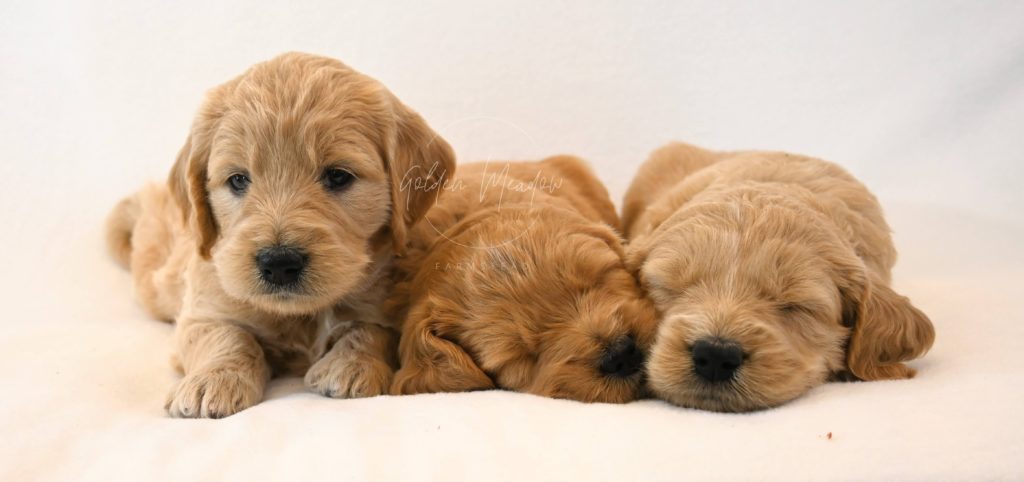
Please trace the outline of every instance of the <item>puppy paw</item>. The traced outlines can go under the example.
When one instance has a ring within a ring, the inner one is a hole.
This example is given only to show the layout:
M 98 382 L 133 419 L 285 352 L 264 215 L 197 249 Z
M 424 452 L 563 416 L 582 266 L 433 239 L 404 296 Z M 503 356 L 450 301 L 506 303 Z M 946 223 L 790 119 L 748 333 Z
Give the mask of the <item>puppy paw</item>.
M 218 369 L 186 375 L 172 390 L 165 407 L 170 415 L 177 418 L 220 418 L 232 415 L 258 403 L 263 395 L 263 382 L 254 374 L 234 370 Z
M 305 383 L 310 389 L 328 397 L 337 398 L 358 398 L 376 396 L 387 393 L 392 380 L 393 370 L 385 361 L 365 355 L 343 353 L 339 354 L 331 353 L 318 361 L 306 372 Z

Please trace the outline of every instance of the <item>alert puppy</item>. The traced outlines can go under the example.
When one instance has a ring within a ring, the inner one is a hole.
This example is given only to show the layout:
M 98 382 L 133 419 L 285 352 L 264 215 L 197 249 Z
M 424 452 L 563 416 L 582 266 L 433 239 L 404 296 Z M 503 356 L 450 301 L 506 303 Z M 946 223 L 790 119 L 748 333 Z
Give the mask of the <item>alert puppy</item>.
M 392 326 L 378 308 L 387 292 L 392 253 L 404 247 L 408 229 L 426 212 L 438 194 L 433 188 L 455 167 L 451 148 L 414 112 L 401 103 L 379 83 L 332 59 L 291 52 L 260 64 L 209 92 L 165 185 L 150 186 L 118 205 L 108 223 L 108 241 L 114 256 L 131 269 L 138 298 L 154 317 L 176 321 L 177 358 L 184 375 L 169 395 L 167 410 L 174 417 L 223 417 L 259 403 L 269 376 L 281 373 L 306 374 L 306 383 L 315 390 L 333 397 L 361 397 L 386 393 L 392 376 L 397 340 Z
M 630 241 L 628 258 L 663 316 L 648 364 L 649 386 L 657 396 L 678 405 L 721 411 L 746 411 L 779 405 L 832 378 L 854 377 L 863 380 L 903 379 L 914 375 L 914 370 L 901 363 L 923 355 L 932 345 L 935 331 L 926 316 L 890 288 L 890 271 L 897 256 L 878 202 L 864 186 L 838 166 L 821 160 L 778 152 L 713 152 L 682 144 L 671 144 L 655 152 L 639 171 L 625 198 L 624 222 Z
M 394 290 L 399 303 L 408 302 L 400 346 L 401 365 L 390 390 L 395 394 L 500 388 L 580 401 L 624 402 L 636 399 L 642 392 L 642 364 L 654 331 L 657 316 L 632 275 L 625 269 L 621 241 L 614 228 L 619 222 L 607 192 L 581 160 L 566 155 L 535 162 L 470 164 L 459 167 L 459 174 L 446 188 L 446 192 L 413 232 L 408 257 L 401 262 L 410 278 Z

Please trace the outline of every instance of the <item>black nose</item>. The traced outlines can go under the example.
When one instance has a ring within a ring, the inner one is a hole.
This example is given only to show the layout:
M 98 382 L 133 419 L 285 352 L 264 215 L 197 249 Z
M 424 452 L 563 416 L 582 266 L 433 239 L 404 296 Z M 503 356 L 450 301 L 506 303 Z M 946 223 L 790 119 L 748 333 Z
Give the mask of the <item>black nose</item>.
M 628 377 L 639 371 L 643 364 L 644 358 L 642 351 L 636 345 L 635 340 L 631 337 L 625 337 L 618 340 L 608 347 L 606 353 L 602 356 L 599 367 L 601 372 L 606 375 L 620 377 Z
M 307 258 L 299 249 L 286 246 L 276 246 L 262 249 L 257 255 L 256 261 L 263 280 L 271 285 L 282 286 L 295 283 L 299 278 L 306 265 Z
M 700 339 L 692 346 L 692 358 L 696 373 L 702 378 L 709 382 L 715 383 L 727 381 L 732 379 L 737 369 L 742 365 L 744 356 L 742 350 L 738 344 L 720 339 Z

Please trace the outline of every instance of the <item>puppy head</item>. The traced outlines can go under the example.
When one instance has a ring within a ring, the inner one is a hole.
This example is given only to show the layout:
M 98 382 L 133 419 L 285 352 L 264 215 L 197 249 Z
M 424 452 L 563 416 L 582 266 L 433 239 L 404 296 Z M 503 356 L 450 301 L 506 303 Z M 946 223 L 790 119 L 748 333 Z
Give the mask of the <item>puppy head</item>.
M 390 242 L 403 247 L 407 228 L 422 216 L 436 198 L 438 183 L 455 168 L 451 148 L 427 126 L 421 117 L 403 105 L 379 83 L 331 59 L 302 54 L 286 54 L 255 66 L 239 77 L 210 91 L 169 178 L 169 184 L 195 238 L 199 255 L 214 262 L 221 285 L 229 295 L 266 310 L 285 314 L 317 311 L 356 289 L 367 276 L 373 252 Z
M 433 331 L 457 342 L 465 352 L 460 363 L 450 364 L 488 373 L 499 387 L 546 396 L 592 402 L 627 402 L 639 397 L 642 390 L 642 366 L 656 326 L 656 313 L 640 290 L 636 279 L 623 267 L 621 243 L 613 231 L 606 226 L 585 220 L 572 211 L 551 207 L 507 206 L 472 215 L 447 233 L 440 250 L 437 244 L 424 268 L 438 271 L 430 281 L 433 301 L 446 300 L 434 314 L 451 322 L 447 326 L 434 326 Z M 525 229 L 529 230 L 525 236 L 516 236 Z
M 630 257 L 642 257 L 641 279 L 663 316 L 648 365 L 649 386 L 657 396 L 678 405 L 718 411 L 747 411 L 775 406 L 790 400 L 832 377 L 848 371 L 861 379 L 906 378 L 914 373 L 899 362 L 922 355 L 930 346 L 934 334 L 928 318 L 869 274 L 852 248 L 829 228 L 829 221 L 811 210 L 778 197 L 752 191 L 737 196 L 732 202 L 691 206 L 679 212 L 671 226 L 634 246 Z

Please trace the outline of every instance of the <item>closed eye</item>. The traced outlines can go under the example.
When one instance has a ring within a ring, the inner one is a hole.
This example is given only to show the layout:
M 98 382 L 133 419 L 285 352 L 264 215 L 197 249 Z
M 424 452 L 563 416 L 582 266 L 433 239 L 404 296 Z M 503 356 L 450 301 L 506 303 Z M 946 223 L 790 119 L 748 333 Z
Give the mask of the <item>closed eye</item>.
M 796 303 L 788 302 L 790 303 L 780 303 L 778 309 L 783 313 L 793 315 L 801 314 L 804 315 L 810 315 L 814 314 L 815 310 L 811 307 L 807 305 Z

